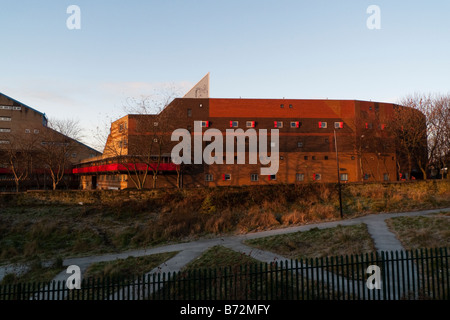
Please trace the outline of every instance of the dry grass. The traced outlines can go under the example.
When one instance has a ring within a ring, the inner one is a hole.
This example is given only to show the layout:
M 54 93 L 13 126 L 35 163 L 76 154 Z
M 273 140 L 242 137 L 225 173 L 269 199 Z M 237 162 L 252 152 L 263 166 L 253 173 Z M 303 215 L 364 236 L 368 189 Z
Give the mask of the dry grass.
M 450 246 L 450 217 L 446 215 L 441 216 L 411 217 L 399 217 L 387 219 L 386 222 L 391 231 L 393 231 L 399 239 L 404 247 L 408 250 L 420 248 L 429 248 L 446 247 Z
M 277 253 L 287 258 L 292 259 L 318 258 L 323 257 L 367 253 L 376 251 L 374 245 L 373 241 L 368 232 L 365 223 L 353 226 L 338 226 L 334 228 L 321 229 L 315 228 L 308 231 L 274 236 L 258 239 L 247 240 L 246 243 L 257 248 Z
M 23 194 L 15 200 L 10 194 L 7 202 L 0 202 L 0 263 L 14 262 L 36 258 L 46 259 L 59 255 L 63 257 L 114 252 L 172 242 L 188 241 L 204 236 L 251 232 L 307 223 L 340 219 L 337 187 L 333 184 L 309 184 L 287 185 L 280 184 L 275 186 L 264 186 L 242 187 L 144 191 L 131 193 L 127 192 L 67 193 L 30 194 L 29 197 L 40 195 L 42 199 L 34 202 Z M 344 216 L 351 217 L 363 214 L 391 211 L 402 211 L 450 205 L 450 182 L 430 182 L 386 184 L 344 185 L 343 190 Z M 73 196 L 74 205 L 60 205 L 58 201 L 69 201 Z M 78 205 L 80 199 L 91 204 Z

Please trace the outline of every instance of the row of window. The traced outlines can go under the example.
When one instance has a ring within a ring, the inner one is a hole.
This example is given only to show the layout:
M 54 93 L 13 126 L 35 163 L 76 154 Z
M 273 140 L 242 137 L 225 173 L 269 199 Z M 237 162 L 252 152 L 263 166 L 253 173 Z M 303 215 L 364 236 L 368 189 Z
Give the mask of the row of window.
M 21 109 L 21 107 L 13 106 L 0 106 L 0 110 L 16 110 L 20 111 Z
M 0 116 L 0 121 L 7 121 L 5 122 L 11 121 L 11 117 L 5 116 Z
M 290 124 L 290 128 L 300 128 L 302 124 L 300 121 L 291 121 Z M 246 127 L 248 128 L 252 128 L 256 127 L 256 121 L 246 121 Z M 274 128 L 283 128 L 283 125 L 284 127 L 283 121 L 274 121 Z M 238 128 L 239 126 L 239 121 L 230 121 L 230 124 L 229 124 L 231 128 Z M 333 126 L 337 129 L 342 128 L 344 127 L 344 123 L 342 122 L 335 122 Z M 327 122 L 318 122 L 318 127 L 321 128 L 327 128 Z M 202 127 L 210 127 L 211 123 L 211 121 L 202 121 Z
M 301 182 L 301 181 L 305 181 L 305 174 L 303 173 L 296 173 L 296 181 Z M 252 182 L 256 182 L 260 180 L 259 175 L 255 173 L 250 175 L 250 179 Z M 313 181 L 318 181 L 322 180 L 322 175 L 319 173 L 314 173 L 312 176 Z M 205 174 L 205 181 L 210 182 L 214 181 L 214 175 L 212 174 Z M 231 174 L 222 174 L 222 180 L 225 181 L 230 181 L 231 179 Z M 340 178 L 341 181 L 348 181 L 348 174 L 346 173 L 341 173 Z M 273 181 L 277 180 L 277 175 L 269 175 L 268 178 L 269 181 Z
M 11 129 L 9 128 L 0 128 L 0 133 L 10 133 L 11 131 Z M 38 134 L 40 131 L 41 130 L 35 129 L 33 130 L 34 134 Z M 31 130 L 29 129 L 25 129 L 25 133 L 31 133 Z

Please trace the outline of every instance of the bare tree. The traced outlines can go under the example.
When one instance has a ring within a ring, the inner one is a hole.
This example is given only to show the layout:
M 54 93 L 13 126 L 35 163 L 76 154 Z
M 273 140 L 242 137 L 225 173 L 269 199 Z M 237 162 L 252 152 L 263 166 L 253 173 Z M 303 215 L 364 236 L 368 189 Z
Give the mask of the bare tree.
M 7 136 L 1 137 L 2 141 L 7 141 L 0 152 L 2 160 L 5 166 L 13 175 L 17 193 L 20 189 L 20 184 L 31 176 L 33 169 L 33 160 L 36 160 L 35 155 L 35 145 L 37 142 L 37 136 L 32 134 L 26 135 L 22 135 L 8 134 Z
M 77 142 L 74 138 L 80 138 L 81 130 L 79 126 L 79 121 L 69 120 L 57 120 L 49 121 L 49 126 L 42 131 L 41 136 L 42 141 L 38 146 L 38 154 L 40 162 L 44 166 L 44 170 L 48 170 L 52 181 L 53 190 L 55 190 L 64 177 L 67 170 L 69 170 L 72 163 L 71 160 L 71 154 L 76 150 Z
M 431 167 L 443 168 L 442 160 L 449 149 L 449 132 L 450 114 L 449 110 L 450 100 L 450 95 L 430 94 L 416 94 L 407 96 L 400 101 L 400 105 L 412 108 L 399 108 L 396 113 L 393 123 L 396 137 L 402 148 L 402 152 L 407 155 L 410 170 L 411 162 L 416 162 L 423 175 L 426 180 Z M 416 109 L 421 112 L 415 112 Z M 423 150 L 427 151 L 424 154 Z

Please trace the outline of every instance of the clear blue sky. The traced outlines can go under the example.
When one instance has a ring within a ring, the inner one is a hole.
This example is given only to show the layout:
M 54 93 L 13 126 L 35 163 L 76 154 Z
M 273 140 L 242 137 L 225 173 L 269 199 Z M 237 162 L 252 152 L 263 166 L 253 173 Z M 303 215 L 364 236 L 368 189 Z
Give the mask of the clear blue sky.
M 181 88 L 185 92 L 208 72 L 211 72 L 211 96 L 218 98 L 317 98 L 373 100 L 385 102 L 395 102 L 406 94 L 417 92 L 450 92 L 450 0 L 415 1 L 353 0 L 332 1 L 206 0 L 113 1 L 55 0 L 0 0 L 0 91 L 45 113 L 50 117 L 79 119 L 87 133 L 108 118 L 114 119 L 123 115 L 122 105 L 127 97 L 141 97 L 170 84 Z M 73 4 L 81 8 L 81 30 L 70 30 L 66 27 L 67 7 Z M 378 5 L 381 10 L 381 30 L 369 30 L 365 22 L 371 15 L 365 12 L 369 5 Z

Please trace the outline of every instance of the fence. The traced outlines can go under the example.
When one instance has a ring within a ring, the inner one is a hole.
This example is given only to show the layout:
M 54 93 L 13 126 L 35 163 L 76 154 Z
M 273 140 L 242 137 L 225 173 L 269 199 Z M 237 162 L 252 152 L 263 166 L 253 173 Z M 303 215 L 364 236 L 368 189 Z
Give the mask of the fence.
M 110 278 L 82 279 L 81 289 L 68 290 L 64 281 L 46 283 L 13 284 L 0 286 L 0 300 L 178 300 L 357 300 L 372 300 L 427 299 L 450 300 L 448 248 L 437 248 L 409 251 L 372 253 L 371 254 L 284 261 L 267 264 L 255 264 L 223 268 L 190 270 L 173 273 L 158 273 L 135 278 L 119 279 Z M 372 278 L 379 276 L 379 288 L 369 289 L 370 285 L 374 285 Z M 373 274 L 367 272 L 370 265 L 378 267 Z

